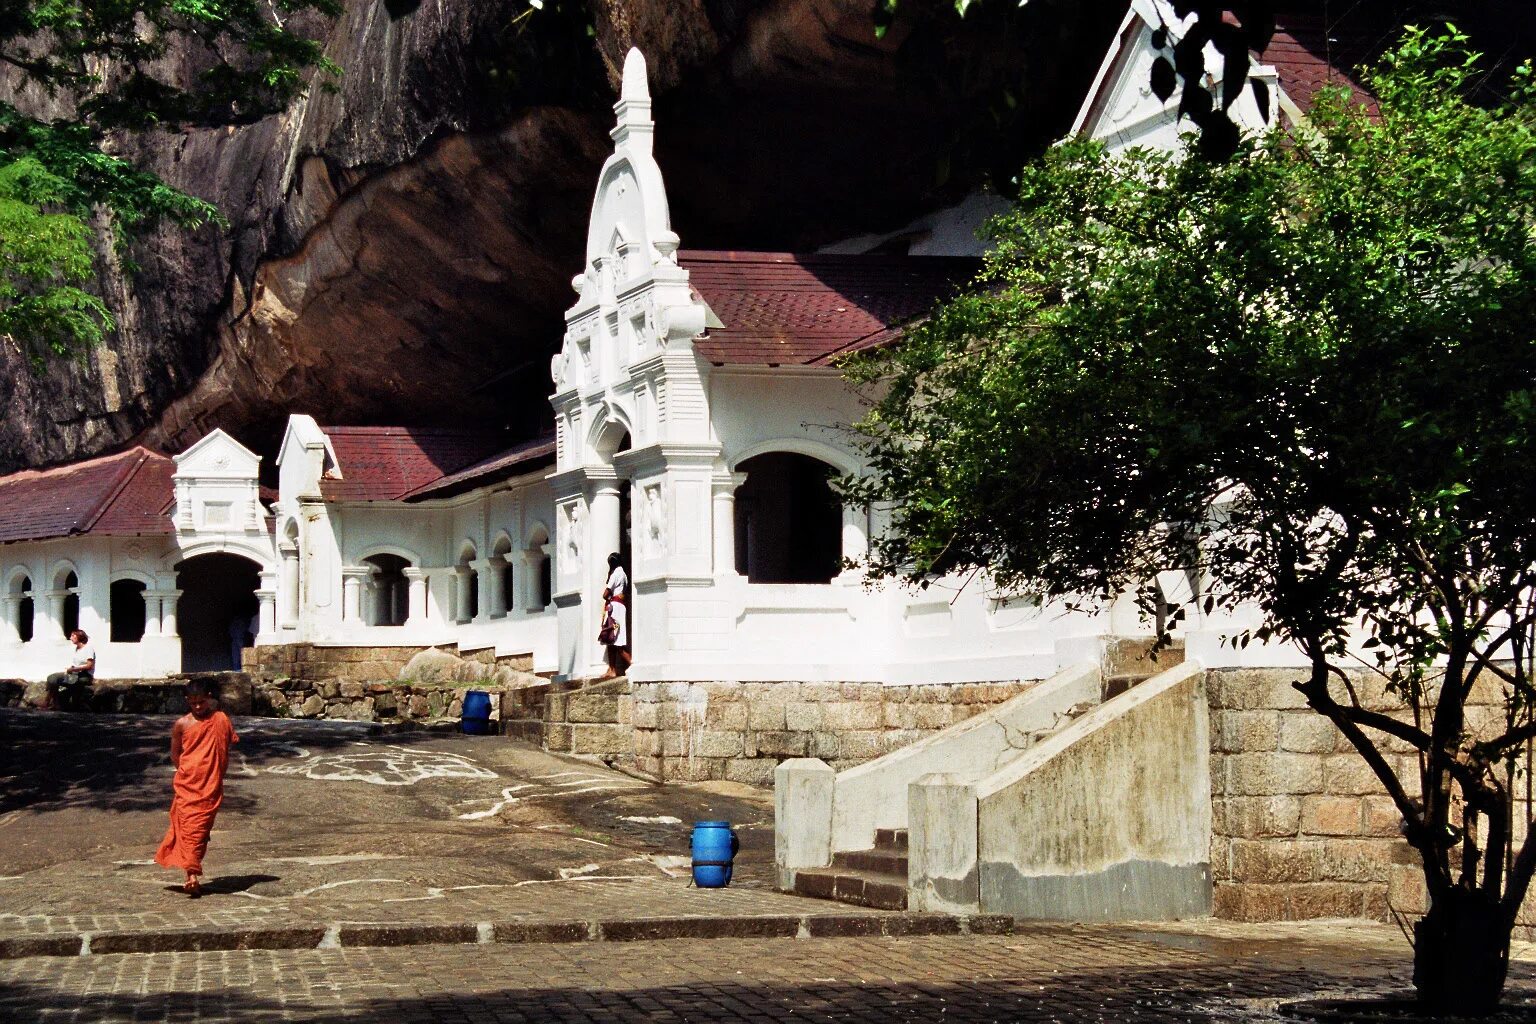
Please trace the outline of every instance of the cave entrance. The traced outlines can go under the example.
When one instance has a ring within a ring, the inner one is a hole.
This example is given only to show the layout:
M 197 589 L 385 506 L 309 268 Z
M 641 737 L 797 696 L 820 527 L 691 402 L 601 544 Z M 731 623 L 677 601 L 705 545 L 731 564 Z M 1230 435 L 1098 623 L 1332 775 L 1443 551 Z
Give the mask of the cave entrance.
M 250 644 L 253 618 L 259 609 L 256 594 L 260 580 L 260 566 L 248 558 L 226 553 L 212 553 L 192 557 L 178 565 L 177 586 L 182 592 L 178 604 L 183 671 L 217 671 L 240 670 L 240 650 Z

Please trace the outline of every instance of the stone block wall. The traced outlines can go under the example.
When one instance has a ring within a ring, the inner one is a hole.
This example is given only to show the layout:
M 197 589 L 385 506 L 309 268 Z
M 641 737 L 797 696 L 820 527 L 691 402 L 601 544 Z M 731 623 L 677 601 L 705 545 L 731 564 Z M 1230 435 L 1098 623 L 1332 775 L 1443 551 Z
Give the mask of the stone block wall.
M 1358 752 L 1328 720 L 1309 708 L 1291 683 L 1305 676 L 1302 669 L 1214 670 L 1208 676 L 1213 750 L 1211 764 L 1213 827 L 1211 859 L 1216 917 L 1247 921 L 1342 917 L 1413 921 L 1427 909 L 1418 853 L 1402 838 L 1398 810 Z M 1407 710 L 1373 675 L 1360 672 L 1354 683 L 1366 708 L 1406 717 Z M 1381 744 L 1410 795 L 1419 795 L 1417 758 L 1405 743 L 1384 736 Z M 1503 704 L 1492 684 L 1473 693 L 1468 721 L 1489 720 Z M 1528 899 L 1522 932 L 1536 923 Z
M 249 673 L 282 678 L 307 679 L 344 679 L 367 683 L 399 678 L 405 664 L 425 647 L 329 647 L 303 643 L 246 648 L 243 654 L 243 669 Z
M 157 679 L 119 679 L 94 682 L 79 710 L 92 713 L 141 714 L 184 714 L 187 710 L 184 688 L 194 677 L 211 683 L 218 694 L 221 706 L 232 715 L 252 714 L 252 681 L 245 673 L 214 672 L 181 674 Z M 0 707 L 34 709 L 42 707 L 46 692 L 46 683 L 18 680 L 0 680 Z
M 776 764 L 790 757 L 819 757 L 838 771 L 868 761 L 964 720 L 1037 684 L 1034 680 L 971 684 L 892 686 L 878 684 L 769 682 L 636 683 L 632 688 L 629 710 L 634 766 L 664 780 L 728 780 L 771 787 Z

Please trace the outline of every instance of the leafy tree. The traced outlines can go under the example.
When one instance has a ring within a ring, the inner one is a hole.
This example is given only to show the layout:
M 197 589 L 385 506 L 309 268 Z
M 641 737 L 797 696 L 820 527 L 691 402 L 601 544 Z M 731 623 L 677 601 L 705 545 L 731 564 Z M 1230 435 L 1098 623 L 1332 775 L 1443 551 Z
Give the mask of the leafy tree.
M 310 73 L 338 74 L 319 44 L 284 23 L 289 17 L 338 14 L 340 0 L 0 0 L 0 79 L 13 88 L 0 102 L 0 269 L 0 328 L 38 364 L 48 352 L 62 355 L 98 341 L 113 325 L 106 306 L 79 287 L 92 276 L 91 223 L 100 216 L 119 247 L 150 225 L 165 219 L 186 227 L 221 221 L 217 209 L 168 185 L 111 152 L 116 135 L 159 128 L 248 122 L 280 108 L 305 89 Z M 23 86 L 47 98 L 20 101 Z
M 1017 206 L 989 227 L 993 248 L 976 290 L 943 306 L 895 347 L 849 368 L 875 397 L 863 429 L 872 475 L 845 484 L 854 500 L 890 503 L 892 525 L 873 545 L 871 572 L 921 583 L 934 573 L 972 566 L 1045 597 L 1108 600 L 1172 567 L 1193 571 L 1205 610 L 1256 608 L 1263 625 L 1233 641 L 1286 640 L 1306 654 L 1311 670 L 1296 688 L 1349 739 L 1391 796 L 1422 864 L 1431 907 L 1416 929 L 1415 981 L 1422 1000 L 1439 1009 L 1485 1012 L 1497 1005 L 1506 975 L 1510 932 L 1536 866 L 1525 770 L 1536 729 L 1536 336 L 1536 97 L 1529 65 L 1516 71 L 1506 100 L 1490 107 L 1465 102 L 1477 70 L 1462 36 L 1410 30 L 1367 79 L 1377 110 L 1334 89 L 1319 96 L 1307 124 L 1242 143 L 1232 160 L 1218 163 L 1138 150 L 1115 156 L 1091 141 L 1068 141 L 1025 170 Z M 1499 721 L 1468 721 L 1473 690 L 1503 696 Z M 1372 676 L 1403 704 L 1397 714 L 1360 695 Z

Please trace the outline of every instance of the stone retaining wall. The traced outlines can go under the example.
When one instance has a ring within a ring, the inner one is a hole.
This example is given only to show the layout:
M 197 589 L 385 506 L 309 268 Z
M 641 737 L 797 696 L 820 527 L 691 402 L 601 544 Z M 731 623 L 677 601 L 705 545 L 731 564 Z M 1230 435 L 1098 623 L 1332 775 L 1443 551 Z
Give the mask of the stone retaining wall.
M 1241 922 L 1342 917 L 1414 920 L 1427 909 L 1419 857 L 1401 836 L 1399 812 L 1361 756 L 1332 723 L 1310 708 L 1290 683 L 1305 676 L 1305 670 L 1212 670 L 1207 681 L 1211 704 L 1214 914 Z M 1360 672 L 1354 683 L 1365 707 L 1397 716 L 1408 713 L 1375 676 Z M 1411 796 L 1419 795 L 1418 761 L 1406 743 L 1385 737 L 1382 746 Z M 1502 717 L 1502 701 L 1493 685 L 1474 690 L 1467 719 L 1473 729 Z M 1518 932 L 1531 935 L 1536 919 L 1529 900 Z
M 251 680 L 245 673 L 223 672 L 219 673 L 191 673 L 150 680 L 112 680 L 94 682 L 88 695 L 83 695 L 84 707 L 80 709 L 92 713 L 159 714 L 181 714 L 187 711 L 184 692 L 185 685 L 195 677 L 212 683 L 219 695 L 220 703 L 230 714 L 245 715 L 252 713 Z M 46 692 L 46 683 L 18 680 L 0 680 L 0 707 L 37 708 L 42 706 Z
M 282 678 L 347 680 L 368 683 L 399 679 L 407 663 L 417 654 L 431 648 L 420 646 L 386 647 L 326 646 L 308 643 L 248 647 L 243 654 L 243 668 L 247 673 Z M 532 671 L 532 654 L 497 657 L 493 648 L 461 649 L 454 645 L 443 645 L 436 648 L 466 659 L 500 667 Z
M 775 766 L 790 757 L 819 757 L 838 770 L 857 765 L 958 723 L 1037 684 L 1034 680 L 995 683 L 904 686 L 851 683 L 641 683 L 633 686 L 631 714 L 635 766 L 666 780 L 729 780 L 771 787 Z

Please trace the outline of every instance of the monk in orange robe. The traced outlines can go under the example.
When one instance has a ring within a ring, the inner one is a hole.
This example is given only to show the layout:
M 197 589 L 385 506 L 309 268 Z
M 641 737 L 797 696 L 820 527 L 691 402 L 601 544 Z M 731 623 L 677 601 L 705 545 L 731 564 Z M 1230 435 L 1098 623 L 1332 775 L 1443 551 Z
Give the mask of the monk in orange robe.
M 174 795 L 170 813 L 170 826 L 154 858 L 163 867 L 185 869 L 184 891 L 195 898 L 201 894 L 202 859 L 205 855 L 212 827 L 223 798 L 223 783 L 231 745 L 239 740 L 227 715 L 219 709 L 209 683 L 195 679 L 185 688 L 189 712 L 177 720 L 172 729 L 171 758 L 175 771 L 173 783 Z

